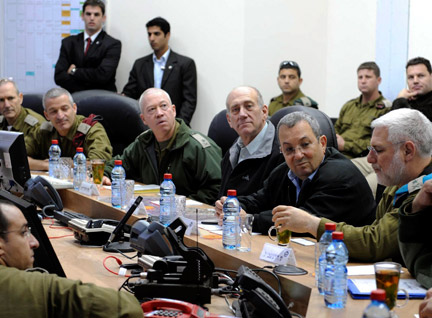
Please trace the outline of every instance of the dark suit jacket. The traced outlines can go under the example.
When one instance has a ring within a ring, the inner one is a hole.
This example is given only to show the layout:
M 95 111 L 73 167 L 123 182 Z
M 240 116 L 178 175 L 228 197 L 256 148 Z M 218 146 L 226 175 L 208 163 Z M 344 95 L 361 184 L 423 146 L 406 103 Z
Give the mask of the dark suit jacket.
M 78 91 L 93 89 L 101 89 L 113 91 L 117 91 L 115 84 L 115 76 L 121 53 L 121 42 L 109 36 L 103 29 L 90 47 L 85 57 L 84 54 L 84 34 L 82 33 L 74 36 L 70 36 L 62 40 L 59 59 L 56 64 L 54 77 L 56 84 L 66 89 L 71 93 Z M 77 69 L 74 75 L 67 74 L 67 71 L 71 64 L 75 64 Z
M 193 60 L 185 56 L 180 55 L 171 50 L 167 61 L 162 80 L 161 86 L 170 96 L 173 103 L 176 107 L 177 116 L 189 124 L 196 107 L 197 97 L 197 82 L 196 67 Z M 145 90 L 154 86 L 154 74 L 153 72 L 154 66 L 152 54 L 136 60 L 130 72 L 129 79 L 123 90 L 125 95 L 137 100 Z

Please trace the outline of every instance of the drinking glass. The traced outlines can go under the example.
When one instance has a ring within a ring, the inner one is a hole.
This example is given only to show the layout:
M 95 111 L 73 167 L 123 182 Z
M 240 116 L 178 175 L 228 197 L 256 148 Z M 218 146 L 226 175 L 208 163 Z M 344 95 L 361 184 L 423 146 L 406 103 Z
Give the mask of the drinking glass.
M 247 252 L 251 251 L 252 235 L 252 229 L 254 216 L 251 214 L 242 214 L 239 216 L 240 220 L 240 243 L 238 247 L 237 248 L 238 251 L 243 252 Z
M 289 230 L 280 231 L 280 226 L 276 227 L 277 226 L 271 226 L 268 231 L 268 235 L 270 239 L 277 242 L 279 246 L 280 245 L 289 245 L 289 244 L 291 237 L 291 231 Z M 273 237 L 271 233 L 274 230 L 276 230 L 276 238 Z
M 100 188 L 104 174 L 105 160 L 103 159 L 92 159 L 91 161 L 92 171 L 93 183 L 97 185 L 98 189 Z

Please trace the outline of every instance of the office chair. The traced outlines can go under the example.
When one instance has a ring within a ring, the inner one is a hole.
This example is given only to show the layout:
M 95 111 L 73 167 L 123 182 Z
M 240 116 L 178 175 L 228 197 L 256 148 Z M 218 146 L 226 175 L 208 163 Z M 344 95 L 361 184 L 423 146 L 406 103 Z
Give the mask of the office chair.
M 77 105 L 77 113 L 81 115 L 88 116 L 92 113 L 97 115 L 101 115 L 104 119 L 100 122 L 104 127 L 113 148 L 113 155 L 121 154 L 126 147 L 135 140 L 136 137 L 148 128 L 142 121 L 140 117 L 140 112 L 137 100 L 132 99 L 128 97 L 119 95 L 113 92 L 102 90 L 88 90 L 77 92 L 72 94 L 73 98 Z
M 23 107 L 31 109 L 36 112 L 40 114 L 44 117 L 43 106 L 43 94 L 39 94 L 36 93 L 32 94 L 23 94 L 23 100 L 22 105 Z
M 337 140 L 335 130 L 332 122 L 330 118 L 323 112 L 319 110 L 310 107 L 302 106 L 289 106 L 283 108 L 279 110 L 270 117 L 270 120 L 276 128 L 281 118 L 290 113 L 297 111 L 303 111 L 315 118 L 318 122 L 320 126 L 322 132 L 327 138 L 327 147 L 333 147 L 337 149 Z
M 238 136 L 235 130 L 230 127 L 226 118 L 226 110 L 224 109 L 215 115 L 210 124 L 207 135 L 209 137 L 221 148 L 222 152 L 222 157 L 226 153 Z

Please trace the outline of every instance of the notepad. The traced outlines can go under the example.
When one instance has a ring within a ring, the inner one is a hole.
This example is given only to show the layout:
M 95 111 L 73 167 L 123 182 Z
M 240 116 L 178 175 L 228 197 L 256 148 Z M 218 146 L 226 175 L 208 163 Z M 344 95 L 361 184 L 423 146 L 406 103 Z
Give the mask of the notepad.
M 353 299 L 369 299 L 371 291 L 376 289 L 376 284 L 375 279 L 348 279 L 348 289 Z M 420 285 L 415 279 L 400 279 L 399 284 L 399 289 L 405 289 L 408 293 L 410 298 L 417 299 L 422 299 L 425 297 L 427 290 Z M 403 292 L 398 292 L 398 298 L 404 298 L 405 296 Z

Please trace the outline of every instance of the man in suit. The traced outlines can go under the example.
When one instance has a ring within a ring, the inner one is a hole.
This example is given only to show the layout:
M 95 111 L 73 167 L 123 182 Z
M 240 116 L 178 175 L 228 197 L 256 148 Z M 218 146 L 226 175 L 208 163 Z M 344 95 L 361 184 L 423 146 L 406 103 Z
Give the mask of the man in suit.
M 170 25 L 165 19 L 158 17 L 153 19 L 146 24 L 149 42 L 154 52 L 151 54 L 136 60 L 130 72 L 128 83 L 125 86 L 122 93 L 131 98 L 138 99 L 145 90 L 152 87 L 161 88 L 169 94 L 173 103 L 176 107 L 177 117 L 182 119 L 189 125 L 196 107 L 197 97 L 197 82 L 196 67 L 193 60 L 185 56 L 180 55 L 171 50 L 168 44 L 170 36 Z
M 116 70 L 119 62 L 121 51 L 121 42 L 109 36 L 106 32 L 102 30 L 102 26 L 106 19 L 105 12 L 105 6 L 103 2 L 99 0 L 88 0 L 83 4 L 82 17 L 85 24 L 85 32 L 65 38 L 62 42 L 59 59 L 56 64 L 54 78 L 56 84 L 66 89 L 71 93 L 78 91 L 93 89 L 102 89 L 116 92 L 115 80 Z

